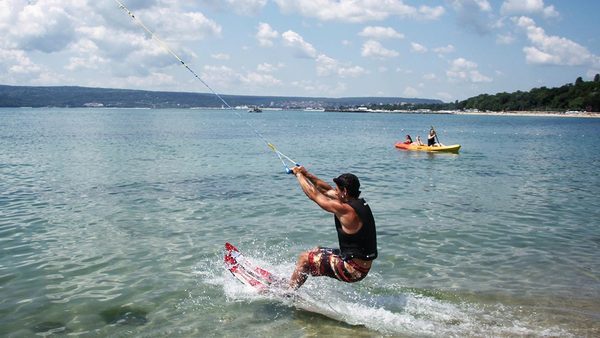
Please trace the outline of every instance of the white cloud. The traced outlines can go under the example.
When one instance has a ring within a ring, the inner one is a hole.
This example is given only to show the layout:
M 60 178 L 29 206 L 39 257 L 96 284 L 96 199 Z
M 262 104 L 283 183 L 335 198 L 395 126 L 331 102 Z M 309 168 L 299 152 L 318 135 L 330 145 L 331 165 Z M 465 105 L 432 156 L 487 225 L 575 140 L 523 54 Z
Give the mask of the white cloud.
M 455 51 L 455 47 L 451 44 L 448 45 L 443 47 L 434 48 L 433 51 L 440 54 L 447 54 L 452 53 Z
M 329 76 L 333 74 L 337 74 L 340 65 L 339 61 L 323 54 L 321 54 L 315 59 L 316 65 L 316 71 L 318 76 L 323 77 Z
M 231 88 L 235 84 L 240 82 L 240 76 L 232 69 L 228 67 L 224 66 L 212 66 L 208 65 L 203 67 L 203 71 L 200 77 L 214 88 L 219 88 L 224 89 Z
M 492 8 L 490 4 L 487 0 L 451 0 L 451 4 L 455 9 L 462 8 L 475 8 L 480 11 L 487 12 L 491 12 Z
M 359 34 L 359 36 L 377 40 L 385 39 L 390 38 L 403 39 L 405 34 L 402 34 L 390 27 L 372 26 L 366 26 Z
M 343 93 L 347 90 L 347 85 L 343 83 L 339 82 L 335 85 L 331 85 L 325 84 L 321 82 L 315 82 L 307 80 L 302 80 L 300 81 L 294 81 L 290 84 L 293 86 L 299 88 L 303 91 L 310 94 L 322 96 L 335 96 L 339 95 Z
M 411 51 L 417 53 L 425 53 L 429 50 L 426 47 L 418 43 L 412 42 L 411 43 Z
M 428 73 L 423 76 L 423 79 L 428 80 L 433 80 L 437 79 L 436 75 L 433 73 Z
M 143 35 L 126 32 L 121 32 L 120 35 L 117 31 L 101 26 L 87 26 L 76 29 L 82 38 L 76 44 L 77 53 L 82 54 L 95 53 L 93 52 L 103 53 L 108 56 L 117 58 L 126 56 L 130 53 L 148 48 L 155 50 L 163 50 L 150 40 L 146 39 Z
M 240 78 L 244 84 L 249 85 L 261 87 L 271 87 L 279 85 L 282 83 L 281 81 L 270 74 L 262 74 L 254 72 L 250 72 L 240 77 Z
M 31 44 L 28 48 L 48 52 L 48 46 L 52 46 L 51 51 L 56 51 L 79 39 L 82 33 L 90 32 L 92 27 L 110 27 L 110 29 L 122 29 L 122 23 L 126 21 L 128 30 L 140 35 L 140 28 L 132 24 L 133 20 L 125 21 L 125 14 L 117 12 L 118 6 L 112 6 L 108 9 L 98 8 L 96 3 L 76 0 L 59 1 L 55 0 L 40 0 L 23 7 L 15 6 L 11 9 L 14 17 L 11 24 L 12 29 L 11 33 L 23 44 Z M 205 17 L 201 12 L 189 11 L 182 11 L 175 7 L 164 6 L 160 7 L 145 6 L 135 13 L 136 19 L 144 23 L 155 33 L 163 38 L 168 37 L 170 41 L 175 40 L 179 41 L 196 40 L 220 35 L 222 28 L 216 22 Z M 123 18 L 120 22 L 114 21 L 114 17 Z M 115 38 L 117 34 L 108 37 Z M 147 4 L 154 4 L 151 0 Z M 14 1 L 15 4 L 22 1 Z M 83 17 L 82 13 L 87 13 Z
M 257 71 L 264 73 L 271 73 L 276 71 L 284 67 L 284 64 L 282 63 L 278 63 L 277 65 L 273 65 L 268 63 L 262 63 L 257 66 Z
M 154 41 L 146 38 L 143 34 L 127 32 L 119 32 L 107 27 L 98 26 L 96 27 L 83 27 L 76 29 L 81 39 L 76 43 L 71 45 L 69 52 L 74 58 L 84 58 L 91 59 L 95 56 L 101 57 L 112 65 L 110 71 L 114 75 L 121 77 L 125 77 L 133 74 L 139 76 L 144 73 L 148 74 L 155 68 L 163 68 L 169 65 L 173 65 L 175 61 L 168 53 L 166 49 L 159 45 Z M 176 50 L 179 56 L 186 61 L 190 60 L 193 53 L 189 53 L 185 48 L 181 48 L 177 44 L 173 44 L 170 48 Z
M 78 54 L 91 54 L 96 55 L 100 52 L 98 47 L 96 43 L 90 39 L 86 37 L 83 37 L 78 41 L 70 46 L 70 50 Z
M 203 2 L 216 8 L 222 10 L 231 10 L 237 14 L 244 15 L 255 15 L 259 13 L 262 8 L 267 4 L 267 0 L 203 0 Z
M 67 12 L 60 6 L 49 1 L 40 1 L 34 4 L 30 4 L 23 6 L 23 1 L 14 1 L 8 5 L 9 14 L 6 14 L 9 24 L 2 26 L 2 38 L 6 43 L 13 47 L 26 50 L 39 51 L 47 53 L 56 52 L 61 50 L 67 46 L 76 38 L 74 27 L 75 18 Z
M 337 60 L 321 53 L 316 59 L 317 76 L 323 76 L 336 75 L 343 78 L 352 77 L 357 77 L 367 73 L 365 69 L 359 66 L 346 65 L 341 63 Z
M 263 88 L 276 86 L 281 84 L 281 81 L 270 74 L 263 74 L 255 72 L 248 72 L 244 74 L 236 72 L 234 69 L 224 66 L 204 66 L 201 77 L 215 88 L 228 89 L 240 84 L 247 87 L 251 84 L 254 89 L 261 87 Z
M 20 50 L 12 50 L 0 49 L 0 69 L 3 70 L 0 74 L 12 75 L 27 74 L 35 74 L 40 72 L 40 67 L 34 64 L 26 54 L 26 53 Z
M 24 4 L 21 2 L 13 4 L 8 1 L 0 1 L 0 31 L 6 32 L 8 27 L 10 27 L 13 23 L 14 12 L 20 12 Z M 17 6 L 20 4 L 22 6 Z
M 75 71 L 81 69 L 99 69 L 100 66 L 108 64 L 109 60 L 96 55 L 92 55 L 86 58 L 82 57 L 73 57 L 69 58 L 69 62 L 64 68 L 70 71 Z
M 411 69 L 405 69 L 398 67 L 395 70 L 395 72 L 399 73 L 406 74 L 408 75 L 413 73 L 413 70 Z
M 258 13 L 266 4 L 268 0 L 228 0 L 226 1 L 235 12 L 239 14 L 252 15 Z
M 257 32 L 255 36 L 258 41 L 260 46 L 269 47 L 273 45 L 273 41 L 272 40 L 276 39 L 280 34 L 275 30 L 267 23 L 260 22 L 258 27 Z
M 43 85 L 48 85 L 65 84 L 67 79 L 62 75 L 55 72 L 44 65 L 37 64 L 22 50 L 0 48 L 0 83 L 9 84 L 14 83 L 18 84 Z
M 444 9 L 440 6 L 432 7 L 426 6 L 422 6 L 418 8 L 404 4 L 402 0 L 321 0 L 317 1 L 311 0 L 274 0 L 284 13 L 296 13 L 306 17 L 314 17 L 323 21 L 335 21 L 352 22 L 357 23 L 371 21 L 379 21 L 384 20 L 392 16 L 425 20 L 436 20 L 444 14 Z
M 568 39 L 562 37 L 546 35 L 545 31 L 536 25 L 533 19 L 526 17 L 514 18 L 515 23 L 526 31 L 528 39 L 532 45 L 523 48 L 526 57 L 526 61 L 531 64 L 546 64 L 576 66 L 589 66 L 595 68 L 600 67 L 600 57 L 592 53 L 586 48 Z
M 76 71 L 82 69 L 98 69 L 102 66 L 106 65 L 110 63 L 110 59 L 105 56 L 105 54 L 101 52 L 95 42 L 89 39 L 83 38 L 70 46 L 69 50 L 73 56 L 70 56 L 68 64 L 63 67 L 70 71 Z
M 509 34 L 498 34 L 496 40 L 496 41 L 498 44 L 507 45 L 511 44 L 515 41 L 515 37 L 513 35 Z
M 417 17 L 423 20 L 436 20 L 440 18 L 445 13 L 445 9 L 441 6 L 432 7 L 426 6 L 420 6 L 418 10 L 419 16 Z
M 402 94 L 403 96 L 410 97 L 415 97 L 419 95 L 419 91 L 413 87 L 407 86 L 404 90 Z
M 551 5 L 546 7 L 543 0 L 505 0 L 501 7 L 501 14 L 506 15 L 529 14 L 540 14 L 547 18 L 556 17 L 560 16 L 559 12 Z
M 282 34 L 283 41 L 285 46 L 289 47 L 295 50 L 297 57 L 306 58 L 313 58 L 317 57 L 317 52 L 315 48 L 308 42 L 304 41 L 303 37 L 294 31 L 288 30 Z
M 33 70 L 35 61 L 45 65 L 25 80 L 13 81 L 22 84 L 51 84 L 62 81 L 82 85 L 95 84 L 105 86 L 114 84 L 120 87 L 128 83 L 148 88 L 170 82 L 159 70 L 177 63 L 167 52 L 139 28 L 115 3 L 74 0 L 40 0 L 36 1 L 6 0 L 0 3 L 0 49 L 25 51 L 32 61 L 28 67 Z M 157 1 L 127 1 L 135 13 L 135 17 L 156 33 L 161 39 L 185 61 L 193 60 L 194 52 L 187 47 L 190 41 L 196 41 L 209 37 L 218 37 L 222 31 L 220 26 L 199 12 L 182 10 L 174 3 L 160 3 L 161 7 L 156 7 Z M 83 71 L 91 69 L 105 76 L 96 78 L 83 77 Z
M 40 72 L 37 78 L 32 78 L 30 83 L 35 86 L 36 85 L 63 85 L 67 83 L 73 83 L 72 80 L 68 78 L 62 74 L 58 74 L 53 72 Z
M 355 78 L 368 73 L 365 69 L 359 66 L 349 66 L 347 67 L 339 67 L 338 71 L 338 75 L 343 78 L 347 78 L 350 77 Z
M 282 38 L 284 45 L 295 50 L 297 57 L 314 59 L 316 64 L 316 71 L 317 75 L 322 77 L 332 75 L 336 75 L 343 78 L 350 77 L 357 77 L 368 72 L 360 66 L 353 66 L 349 64 L 343 64 L 337 60 L 330 57 L 324 54 L 318 54 L 317 50 L 309 43 L 304 40 L 302 36 L 292 31 L 287 31 L 282 34 Z
M 363 44 L 361 55 L 365 57 L 388 58 L 396 57 L 400 54 L 396 51 L 387 49 L 381 45 L 378 41 L 373 40 L 369 40 Z
M 482 82 L 491 82 L 493 79 L 482 74 L 478 70 L 478 65 L 471 61 L 467 60 L 463 58 L 458 58 L 450 62 L 450 69 L 446 73 L 447 77 L 451 80 L 462 82 L 471 82 L 475 83 Z
M 555 10 L 554 6 L 547 6 L 549 7 L 545 7 L 543 11 L 543 16 L 547 18 L 560 16 L 560 14 L 559 12 Z
M 225 53 L 216 53 L 211 55 L 212 58 L 218 60 L 228 60 L 230 59 L 230 55 Z
M 154 8 L 142 11 L 138 15 L 145 22 L 151 23 L 155 30 L 154 33 L 164 38 L 168 37 L 171 40 L 176 39 L 180 41 L 190 41 L 212 37 L 220 37 L 223 28 L 213 20 L 209 19 L 200 12 L 180 12 L 174 9 L 166 7 Z

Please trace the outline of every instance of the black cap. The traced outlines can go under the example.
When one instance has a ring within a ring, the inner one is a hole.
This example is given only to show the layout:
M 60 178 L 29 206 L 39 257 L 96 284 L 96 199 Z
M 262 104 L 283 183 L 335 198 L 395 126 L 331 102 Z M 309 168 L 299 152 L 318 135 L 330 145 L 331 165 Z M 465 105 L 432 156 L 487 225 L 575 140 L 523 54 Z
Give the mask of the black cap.
M 358 177 L 353 174 L 349 173 L 345 173 L 332 180 L 341 188 L 346 188 L 349 194 L 353 197 L 357 198 L 360 194 L 360 183 Z

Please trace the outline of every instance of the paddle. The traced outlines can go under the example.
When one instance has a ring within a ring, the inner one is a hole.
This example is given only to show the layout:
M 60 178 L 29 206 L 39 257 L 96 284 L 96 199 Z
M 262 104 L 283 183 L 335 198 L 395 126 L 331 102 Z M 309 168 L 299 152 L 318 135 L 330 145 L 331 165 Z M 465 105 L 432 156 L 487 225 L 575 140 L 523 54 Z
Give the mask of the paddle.
M 441 141 L 440 143 L 439 138 L 436 131 L 435 130 L 433 126 L 431 126 L 431 128 L 434 132 L 435 136 L 436 139 L 438 144 L 441 146 L 442 146 Z

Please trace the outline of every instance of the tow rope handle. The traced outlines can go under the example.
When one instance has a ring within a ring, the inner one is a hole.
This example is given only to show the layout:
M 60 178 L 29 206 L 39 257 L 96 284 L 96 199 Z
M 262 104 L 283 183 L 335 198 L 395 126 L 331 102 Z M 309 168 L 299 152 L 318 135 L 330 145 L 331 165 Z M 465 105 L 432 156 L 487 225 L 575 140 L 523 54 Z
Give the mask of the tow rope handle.
M 290 158 L 275 148 L 275 146 L 271 143 L 267 143 L 267 144 L 276 154 L 281 161 L 284 167 L 284 171 L 288 174 L 293 174 L 293 170 L 289 168 L 289 166 L 285 163 L 284 158 L 295 166 L 300 166 L 300 164 Z

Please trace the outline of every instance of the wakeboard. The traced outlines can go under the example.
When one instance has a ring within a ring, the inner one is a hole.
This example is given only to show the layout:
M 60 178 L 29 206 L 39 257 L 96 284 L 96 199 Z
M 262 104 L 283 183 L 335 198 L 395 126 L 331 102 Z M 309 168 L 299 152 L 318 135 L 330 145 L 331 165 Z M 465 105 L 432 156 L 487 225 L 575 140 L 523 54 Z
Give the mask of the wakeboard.
M 279 290 L 285 286 L 285 280 L 256 265 L 245 257 L 235 246 L 230 243 L 225 243 L 225 252 L 224 259 L 227 269 L 241 282 L 246 285 L 255 289 L 260 292 L 267 292 L 276 286 Z
M 262 294 L 302 310 L 319 314 L 340 321 L 344 321 L 354 326 L 354 323 L 348 322 L 345 315 L 339 311 L 333 308 L 330 304 L 315 300 L 308 294 L 295 291 L 289 289 L 287 279 L 282 278 L 255 264 L 244 256 L 235 246 L 230 243 L 225 243 L 225 248 L 224 261 L 227 268 L 240 282 Z

